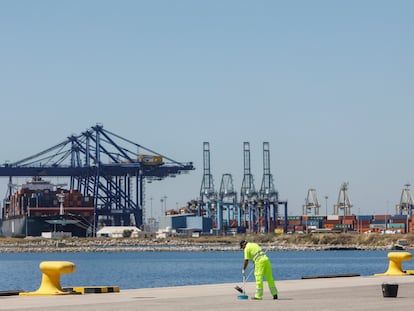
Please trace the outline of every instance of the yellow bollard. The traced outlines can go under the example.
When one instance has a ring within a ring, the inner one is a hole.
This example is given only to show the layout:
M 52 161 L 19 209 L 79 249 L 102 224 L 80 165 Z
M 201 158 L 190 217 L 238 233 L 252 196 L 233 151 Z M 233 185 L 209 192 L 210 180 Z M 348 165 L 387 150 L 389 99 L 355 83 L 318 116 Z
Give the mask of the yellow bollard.
M 22 292 L 18 294 L 21 296 L 38 296 L 61 295 L 72 294 L 72 292 L 66 292 L 62 290 L 60 283 L 60 274 L 69 274 L 75 272 L 76 268 L 75 264 L 71 262 L 67 261 L 45 261 L 40 263 L 39 267 L 42 272 L 42 277 L 41 284 L 38 290 L 34 292 Z
M 407 260 L 412 260 L 412 254 L 408 252 L 389 252 L 387 256 L 389 260 L 389 264 L 388 269 L 385 273 L 379 274 L 375 274 L 375 276 L 402 276 L 412 274 L 408 271 L 403 271 L 402 268 L 402 261 L 404 260 L 409 261 Z

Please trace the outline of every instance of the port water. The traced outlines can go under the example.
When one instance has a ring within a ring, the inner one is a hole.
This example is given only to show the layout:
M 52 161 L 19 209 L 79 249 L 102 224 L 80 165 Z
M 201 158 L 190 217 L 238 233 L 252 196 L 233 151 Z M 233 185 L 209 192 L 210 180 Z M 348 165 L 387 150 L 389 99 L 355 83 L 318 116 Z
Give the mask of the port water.
M 121 290 L 126 289 L 177 286 L 223 283 L 236 283 L 241 281 L 242 252 L 236 251 L 172 252 L 92 252 L 78 253 L 74 252 L 64 253 L 2 253 L 0 257 L 0 290 L 7 290 L 18 289 L 26 291 L 36 290 L 40 284 L 41 274 L 39 267 L 39 262 L 58 260 L 73 261 L 76 265 L 76 273 L 61 276 L 61 286 L 120 286 Z M 363 276 L 370 276 L 379 273 L 385 272 L 388 266 L 387 251 L 383 250 L 332 250 L 328 251 L 273 251 L 267 253 L 272 262 L 275 280 L 281 280 L 300 279 L 306 276 L 313 276 L 343 274 L 359 274 Z M 403 269 L 414 269 L 414 263 L 408 261 L 403 264 Z

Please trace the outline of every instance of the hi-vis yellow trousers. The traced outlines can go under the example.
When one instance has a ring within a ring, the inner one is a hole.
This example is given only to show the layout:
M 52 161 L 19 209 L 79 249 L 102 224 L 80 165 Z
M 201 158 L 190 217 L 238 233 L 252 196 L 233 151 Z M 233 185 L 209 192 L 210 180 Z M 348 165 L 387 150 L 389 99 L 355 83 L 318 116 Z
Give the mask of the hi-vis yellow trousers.
M 256 281 L 256 289 L 255 298 L 259 299 L 263 299 L 263 278 L 266 278 L 267 283 L 272 296 L 278 294 L 277 288 L 276 288 L 272 273 L 272 269 L 270 261 L 267 256 L 262 256 L 255 261 L 255 268 L 254 272 Z

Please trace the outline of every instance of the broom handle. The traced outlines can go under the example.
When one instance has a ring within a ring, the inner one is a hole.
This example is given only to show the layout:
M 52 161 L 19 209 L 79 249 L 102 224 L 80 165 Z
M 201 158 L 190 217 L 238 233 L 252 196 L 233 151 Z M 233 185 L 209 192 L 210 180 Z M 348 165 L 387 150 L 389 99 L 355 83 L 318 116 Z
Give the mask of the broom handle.
M 246 276 L 248 277 L 243 277 L 245 282 L 246 281 L 247 281 L 254 270 L 254 266 L 250 271 L 248 275 Z

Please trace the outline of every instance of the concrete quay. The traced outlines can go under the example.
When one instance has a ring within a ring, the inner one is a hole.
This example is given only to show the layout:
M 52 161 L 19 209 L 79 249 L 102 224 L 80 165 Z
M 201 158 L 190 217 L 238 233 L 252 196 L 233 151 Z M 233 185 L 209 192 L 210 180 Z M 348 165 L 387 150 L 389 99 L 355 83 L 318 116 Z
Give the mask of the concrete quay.
M 118 293 L 51 296 L 0 296 L 0 310 L 63 311 L 76 310 L 83 311 L 104 311 L 115 310 L 119 311 L 138 310 L 167 311 L 219 310 L 240 311 L 257 309 L 268 310 L 336 310 L 365 310 L 385 311 L 394 310 L 410 310 L 414 308 L 414 276 L 375 276 L 363 277 L 350 277 L 322 278 L 309 279 L 276 281 L 279 292 L 279 299 L 273 301 L 266 286 L 263 301 L 257 301 L 238 299 L 239 293 L 233 288 L 237 285 L 242 287 L 243 283 L 237 283 L 191 286 L 122 290 Z M 383 297 L 382 288 L 383 283 L 399 284 L 397 297 Z M 255 286 L 254 282 L 247 282 L 246 287 L 246 293 L 250 298 L 254 295 Z

